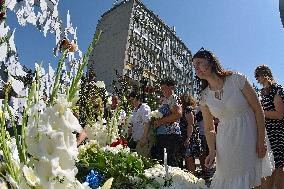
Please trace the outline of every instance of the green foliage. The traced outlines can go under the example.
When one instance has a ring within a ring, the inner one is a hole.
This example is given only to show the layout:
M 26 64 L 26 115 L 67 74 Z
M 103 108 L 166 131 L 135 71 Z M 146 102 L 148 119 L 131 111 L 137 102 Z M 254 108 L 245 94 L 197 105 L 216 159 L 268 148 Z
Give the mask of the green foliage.
M 91 81 L 84 77 L 82 77 L 81 80 L 81 86 L 78 103 L 79 109 L 79 116 L 80 114 L 79 120 L 80 124 L 84 127 L 87 121 L 90 123 L 96 122 L 98 116 L 102 116 L 103 114 L 103 109 L 104 105 L 106 102 L 108 97 L 105 88 L 99 88 L 96 86 L 94 81 Z
M 148 105 L 151 109 L 152 111 L 157 110 L 160 104 L 159 101 L 159 95 L 155 92 L 149 92 L 145 94 L 145 98 L 146 96 L 145 100 Z
M 86 170 L 95 169 L 100 171 L 104 173 L 106 179 L 113 177 L 114 181 L 112 188 L 137 188 L 134 182 L 131 181 L 132 177 L 139 178 L 138 180 L 144 180 L 146 179 L 144 175 L 144 170 L 154 166 L 157 162 L 153 160 L 140 156 L 135 153 L 130 152 L 124 148 L 119 150 L 115 150 L 111 151 L 102 149 L 95 144 L 91 144 L 90 146 L 81 150 L 78 157 L 79 161 L 78 164 L 81 170 Z M 82 174 L 76 176 L 82 180 L 85 175 L 87 171 L 82 171 Z
M 120 76 L 118 73 L 116 73 L 117 79 L 112 82 L 112 86 L 114 90 L 114 93 L 119 96 L 119 97 L 121 101 L 121 105 L 120 105 L 124 111 L 128 114 L 130 111 L 131 113 L 131 108 L 129 103 L 128 100 L 127 100 L 130 93 L 133 88 L 132 84 L 130 82 L 129 78 Z

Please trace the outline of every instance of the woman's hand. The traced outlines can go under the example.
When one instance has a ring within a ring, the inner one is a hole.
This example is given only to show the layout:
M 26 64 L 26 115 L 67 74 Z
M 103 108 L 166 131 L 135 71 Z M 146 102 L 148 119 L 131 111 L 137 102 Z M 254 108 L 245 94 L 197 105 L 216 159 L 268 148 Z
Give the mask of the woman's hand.
M 266 154 L 267 150 L 267 148 L 266 144 L 264 140 L 257 140 L 256 152 L 259 158 L 264 158 Z
M 215 151 L 210 151 L 208 156 L 206 157 L 205 162 L 205 166 L 210 169 L 211 167 L 212 169 L 213 163 L 214 165 L 216 155 L 216 151 L 214 150 Z
M 140 142 L 140 147 L 143 148 L 148 142 L 148 140 L 147 139 L 143 137 Z
M 188 148 L 191 142 L 191 137 L 187 137 L 187 138 L 184 143 L 185 147 Z
M 156 128 L 160 126 L 162 123 L 161 124 L 161 119 L 158 119 L 154 121 L 154 125 Z
M 79 132 L 79 135 L 76 142 L 77 142 L 77 147 L 87 138 L 87 134 L 86 129 L 85 127 L 80 134 Z

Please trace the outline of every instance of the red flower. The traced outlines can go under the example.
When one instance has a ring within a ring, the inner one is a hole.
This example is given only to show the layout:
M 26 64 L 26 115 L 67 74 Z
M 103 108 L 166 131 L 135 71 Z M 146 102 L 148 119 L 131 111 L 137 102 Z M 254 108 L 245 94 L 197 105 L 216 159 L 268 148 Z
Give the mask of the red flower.
M 155 92 L 155 88 L 153 87 L 149 87 L 149 93 L 151 93 Z
M 149 93 L 149 87 L 147 85 L 144 89 L 145 92 L 148 93 Z
M 116 141 L 111 144 L 110 143 L 110 147 L 115 147 L 119 145 L 123 145 L 125 147 L 129 146 L 128 145 L 128 141 L 124 139 L 117 139 L 117 141 Z

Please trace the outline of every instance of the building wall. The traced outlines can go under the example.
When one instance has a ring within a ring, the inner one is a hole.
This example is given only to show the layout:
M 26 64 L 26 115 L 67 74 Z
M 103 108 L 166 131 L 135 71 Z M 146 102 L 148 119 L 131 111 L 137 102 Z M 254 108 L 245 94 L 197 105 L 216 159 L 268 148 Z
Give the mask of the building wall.
M 279 0 L 279 7 L 280 17 L 282 24 L 283 28 L 284 26 L 284 0 Z
M 128 42 L 125 57 L 125 64 L 124 75 L 125 75 L 136 80 L 141 80 L 142 76 L 147 79 L 150 85 L 154 86 L 157 81 L 165 77 L 170 76 L 178 82 L 177 88 L 179 93 L 188 92 L 193 93 L 193 72 L 191 62 L 191 52 L 177 36 L 174 28 L 169 27 L 151 11 L 141 3 L 139 1 L 135 1 L 131 18 L 129 30 Z
M 134 80 L 139 81 L 144 78 L 148 81 L 148 85 L 155 86 L 159 80 L 165 77 L 170 76 L 178 82 L 178 93 L 188 92 L 193 93 L 193 72 L 191 64 L 191 52 L 185 45 L 176 35 L 174 28 L 169 27 L 151 11 L 138 0 L 126 0 L 121 3 L 104 14 L 98 25 L 97 30 L 102 29 L 103 33 L 98 43 L 93 52 L 90 63 L 94 65 L 94 69 L 98 80 L 104 80 L 108 87 L 116 77 L 114 68 L 121 75 L 126 76 Z M 111 87 L 106 88 L 111 91 Z
M 110 90 L 112 81 L 116 79 L 116 69 L 120 75 L 122 75 L 123 67 L 124 56 L 127 40 L 130 18 L 133 2 L 129 1 L 124 3 L 123 3 L 107 12 L 102 15 L 101 19 L 98 24 L 97 31 L 102 30 L 101 36 L 98 42 L 94 48 L 89 59 L 89 66 L 93 65 L 92 66 L 96 75 L 97 80 L 103 80 L 105 83 L 108 90 Z

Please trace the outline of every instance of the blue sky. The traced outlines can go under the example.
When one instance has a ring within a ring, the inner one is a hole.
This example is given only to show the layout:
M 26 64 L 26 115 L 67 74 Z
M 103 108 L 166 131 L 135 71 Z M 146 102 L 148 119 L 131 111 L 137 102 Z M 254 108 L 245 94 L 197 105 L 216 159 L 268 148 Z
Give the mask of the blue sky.
M 284 85 L 284 29 L 282 26 L 279 13 L 279 0 L 219 0 L 215 1 L 209 0 L 143 0 L 142 2 L 151 10 L 155 13 L 169 26 L 175 26 L 177 34 L 192 52 L 193 54 L 202 47 L 212 50 L 216 54 L 224 68 L 240 72 L 246 74 L 251 82 L 255 82 L 253 75 L 254 68 L 261 64 L 266 64 L 270 66 L 277 82 Z M 43 62 L 46 66 L 49 62 L 54 65 L 57 65 L 57 59 L 53 57 L 52 49 L 55 45 L 55 35 L 49 34 L 46 38 L 32 26 L 21 27 L 17 24 L 15 15 L 9 12 L 8 17 L 8 24 L 11 29 L 16 28 L 15 41 L 19 55 L 20 62 L 32 69 L 35 62 Z M 96 28 L 97 22 L 102 14 L 112 7 L 114 0 L 61 0 L 59 3 L 59 12 L 64 20 L 69 9 L 73 26 L 77 26 L 78 44 L 81 50 L 85 52 L 92 38 Z

